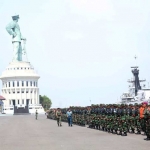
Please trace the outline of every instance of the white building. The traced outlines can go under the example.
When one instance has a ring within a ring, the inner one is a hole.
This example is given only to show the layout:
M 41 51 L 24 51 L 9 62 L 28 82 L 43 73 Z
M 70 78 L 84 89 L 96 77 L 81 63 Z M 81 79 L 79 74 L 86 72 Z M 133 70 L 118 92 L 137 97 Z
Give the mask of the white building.
M 39 95 L 38 80 L 40 77 L 36 72 L 30 62 L 18 61 L 14 61 L 10 63 L 6 69 L 2 74 L 0 77 L 0 78 L 2 81 L 2 93 L 1 95 L 7 99 L 4 102 L 4 112 L 7 113 L 11 113 L 11 114 L 16 113 L 17 110 L 19 112 L 17 113 L 22 113 L 23 109 L 28 109 L 29 113 L 35 113 L 36 108 L 37 109 L 39 113 L 44 113 L 44 109 L 43 108 L 39 103 Z

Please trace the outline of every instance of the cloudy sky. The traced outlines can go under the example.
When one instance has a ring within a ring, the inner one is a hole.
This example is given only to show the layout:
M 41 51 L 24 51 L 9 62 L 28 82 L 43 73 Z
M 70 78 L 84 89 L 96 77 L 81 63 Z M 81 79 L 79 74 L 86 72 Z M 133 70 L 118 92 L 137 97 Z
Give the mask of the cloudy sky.
M 130 67 L 136 64 L 140 67 L 140 78 L 145 79 L 150 82 L 150 28 L 150 0 L 66 0 L 27 0 L 23 1 L 19 0 L 0 0 L 0 17 L 1 21 L 0 26 L 0 72 L 4 71 L 12 59 L 13 51 L 11 42 L 11 38 L 4 28 L 11 20 L 11 16 L 17 13 L 20 17 L 19 23 L 23 36 L 27 38 L 27 46 L 28 59 L 41 77 L 39 81 L 40 95 L 46 95 L 52 99 L 53 107 L 64 107 L 72 105 L 85 105 L 105 103 L 114 103 L 119 99 L 122 93 L 128 91 L 128 85 L 127 80 L 132 77 L 131 69 Z M 135 63 L 134 57 L 136 54 L 138 58 Z

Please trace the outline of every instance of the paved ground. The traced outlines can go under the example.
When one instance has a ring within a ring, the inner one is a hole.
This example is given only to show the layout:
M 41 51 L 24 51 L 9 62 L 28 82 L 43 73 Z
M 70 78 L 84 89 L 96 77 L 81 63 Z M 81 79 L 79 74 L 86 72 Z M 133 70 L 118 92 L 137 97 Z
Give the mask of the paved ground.
M 46 116 L 40 115 L 38 120 L 35 120 L 33 115 L 29 116 L 0 116 L 0 150 L 56 150 L 101 150 L 99 149 L 106 150 L 145 150 L 150 149 L 150 141 L 144 141 L 145 136 L 139 135 L 129 134 L 129 136 L 125 137 L 114 135 L 93 129 L 89 129 L 85 127 L 74 126 L 69 128 L 65 122 L 62 127 L 57 127 L 56 122 L 52 120 L 46 119 Z

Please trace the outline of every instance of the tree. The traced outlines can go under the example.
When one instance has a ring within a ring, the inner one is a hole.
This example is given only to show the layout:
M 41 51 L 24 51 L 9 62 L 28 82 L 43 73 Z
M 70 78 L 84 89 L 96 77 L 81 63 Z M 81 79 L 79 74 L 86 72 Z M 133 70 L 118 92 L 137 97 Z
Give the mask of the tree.
M 43 106 L 44 110 L 47 110 L 51 107 L 52 103 L 51 99 L 44 95 L 45 96 L 41 96 L 41 94 L 39 98 L 40 98 L 40 104 Z

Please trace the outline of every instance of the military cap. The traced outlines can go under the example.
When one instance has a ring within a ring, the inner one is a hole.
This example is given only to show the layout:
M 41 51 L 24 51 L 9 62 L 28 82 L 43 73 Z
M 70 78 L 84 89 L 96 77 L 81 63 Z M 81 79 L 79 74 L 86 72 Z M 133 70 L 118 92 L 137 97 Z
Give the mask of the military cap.
M 11 17 L 13 18 L 11 19 L 15 20 L 19 19 L 19 15 L 15 15 Z

